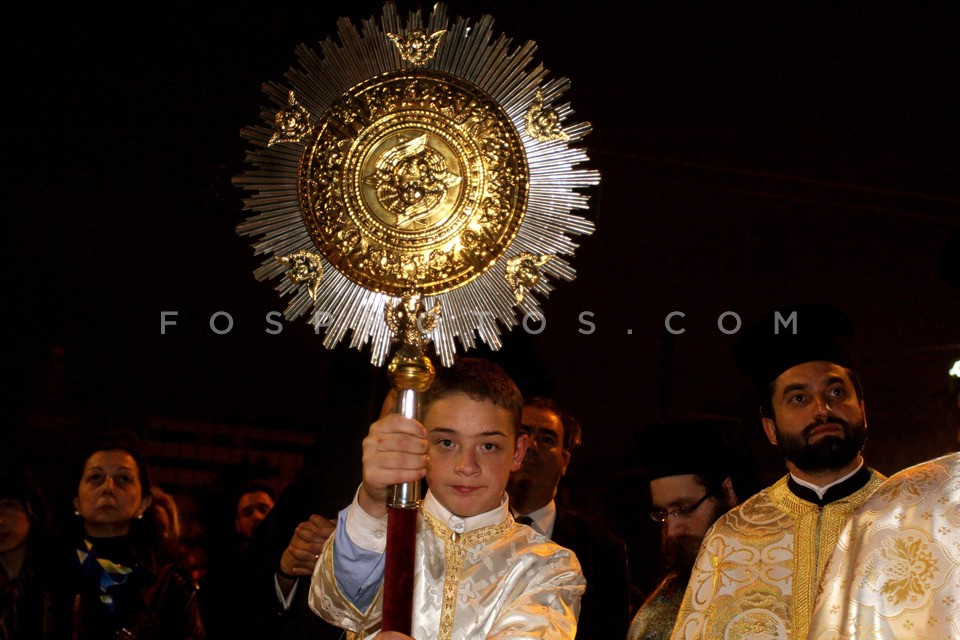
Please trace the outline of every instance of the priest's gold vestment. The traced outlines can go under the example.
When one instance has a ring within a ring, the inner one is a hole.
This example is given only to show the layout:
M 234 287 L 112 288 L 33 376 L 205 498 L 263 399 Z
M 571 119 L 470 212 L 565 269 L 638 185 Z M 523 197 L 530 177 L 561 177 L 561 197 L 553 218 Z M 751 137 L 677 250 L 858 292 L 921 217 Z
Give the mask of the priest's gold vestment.
M 671 638 L 675 640 L 805 640 L 812 613 L 819 579 L 848 517 L 860 507 L 885 478 L 874 471 L 863 469 L 871 475 L 864 485 L 850 494 L 821 506 L 797 496 L 791 489 L 786 476 L 719 518 L 707 533 L 697 558 Z
M 847 524 L 827 569 L 811 626 L 810 640 L 865 639 L 934 640 L 960 637 L 960 453 L 953 453 L 907 469 L 893 476 L 879 488 Z
M 664 640 L 669 637 L 675 623 L 683 597 L 685 588 L 676 572 L 671 572 L 665 577 L 654 591 L 645 601 L 635 615 L 628 630 L 627 640 Z

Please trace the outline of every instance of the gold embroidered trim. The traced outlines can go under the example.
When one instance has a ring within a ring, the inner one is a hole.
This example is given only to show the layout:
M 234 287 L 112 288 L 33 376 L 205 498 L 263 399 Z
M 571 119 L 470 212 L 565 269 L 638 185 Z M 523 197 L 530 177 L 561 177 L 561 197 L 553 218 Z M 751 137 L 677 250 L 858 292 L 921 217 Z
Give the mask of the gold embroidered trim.
M 347 637 L 353 640 L 363 640 L 374 635 L 379 632 L 382 621 L 382 599 L 384 586 L 382 581 L 372 603 L 365 612 L 360 611 L 342 591 L 335 577 L 334 562 L 336 536 L 331 536 L 327 541 L 321 556 L 321 573 L 323 577 L 322 585 L 331 585 L 336 595 L 336 602 L 346 610 L 346 616 L 357 621 L 359 631 L 353 631 L 347 630 Z M 333 600 L 326 594 L 325 599 L 329 604 L 333 604 Z M 331 613 L 336 608 L 330 608 Z M 314 588 L 312 583 L 309 588 Z
M 424 521 L 431 530 L 439 539 L 444 541 L 445 565 L 443 596 L 437 640 L 451 640 L 456 608 L 457 594 L 464 562 L 469 548 L 503 537 L 514 524 L 509 518 L 498 524 L 471 531 L 464 534 L 458 534 L 425 510 L 421 510 Z
M 770 498 L 775 505 L 794 518 L 794 568 L 792 582 L 791 638 L 806 638 L 812 615 L 819 582 L 848 517 L 864 503 L 885 478 L 874 470 L 872 477 L 865 486 L 849 496 L 831 503 L 821 508 L 795 496 L 789 489 L 785 477 L 771 488 Z

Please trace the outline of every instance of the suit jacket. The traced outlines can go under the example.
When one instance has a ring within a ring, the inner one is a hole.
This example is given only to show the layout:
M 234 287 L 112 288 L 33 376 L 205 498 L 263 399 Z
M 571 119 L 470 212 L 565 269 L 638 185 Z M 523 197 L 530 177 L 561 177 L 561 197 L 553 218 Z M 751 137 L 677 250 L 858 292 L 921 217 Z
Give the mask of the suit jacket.
M 290 608 L 284 611 L 275 593 L 274 573 L 279 567 L 279 561 L 297 526 L 315 513 L 328 517 L 335 517 L 339 506 L 349 500 L 349 496 L 331 495 L 324 471 L 311 469 L 304 472 L 280 494 L 274 507 L 255 531 L 249 552 L 251 560 L 251 576 L 244 603 L 235 610 L 244 612 L 244 627 L 236 637 L 246 640 L 335 640 L 342 637 L 344 631 L 327 623 L 310 609 L 307 601 L 311 578 L 301 578 Z
M 578 640 L 600 640 L 626 638 L 629 622 L 629 581 L 626 546 L 623 540 L 611 532 L 598 527 L 573 511 L 558 506 L 552 540 L 559 545 L 572 550 L 576 554 L 587 582 L 586 591 L 582 598 L 577 634 Z

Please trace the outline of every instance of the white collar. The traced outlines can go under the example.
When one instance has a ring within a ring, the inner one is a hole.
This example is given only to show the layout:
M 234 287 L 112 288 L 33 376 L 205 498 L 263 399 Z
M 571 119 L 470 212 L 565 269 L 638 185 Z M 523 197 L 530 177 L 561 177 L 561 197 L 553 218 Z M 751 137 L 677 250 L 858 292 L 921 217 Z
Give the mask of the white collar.
M 792 474 L 790 474 L 792 478 L 796 483 L 809 489 L 817 493 L 818 497 L 822 500 L 825 494 L 830 488 L 847 480 L 857 473 L 862 468 L 864 461 L 862 457 L 860 457 L 860 461 L 856 468 L 841 478 L 822 487 L 816 485 L 801 479 Z
M 555 500 L 552 500 L 544 506 L 532 512 L 526 514 L 522 514 L 514 509 L 510 509 L 514 516 L 522 515 L 526 515 L 533 520 L 534 528 L 540 533 L 548 537 L 552 536 L 553 530 L 555 523 L 557 510 Z
M 463 533 L 490 526 L 500 524 L 509 516 L 508 502 L 506 494 L 502 496 L 500 505 L 489 511 L 476 515 L 464 518 L 454 515 L 437 500 L 430 490 L 428 490 L 423 502 L 422 508 L 426 509 L 429 513 L 458 533 Z

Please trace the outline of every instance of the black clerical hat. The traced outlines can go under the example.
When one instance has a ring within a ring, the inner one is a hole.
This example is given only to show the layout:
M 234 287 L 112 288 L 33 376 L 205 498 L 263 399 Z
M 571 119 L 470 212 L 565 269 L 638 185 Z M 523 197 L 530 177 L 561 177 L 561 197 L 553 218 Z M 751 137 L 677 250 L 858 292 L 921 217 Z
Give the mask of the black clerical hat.
M 698 415 L 646 425 L 640 435 L 641 456 L 646 477 L 650 480 L 675 475 L 718 475 L 722 478 L 731 477 L 738 495 L 742 499 L 760 490 L 760 478 L 745 429 L 740 421 L 731 417 L 707 415 Z
M 749 376 L 761 391 L 765 390 L 780 374 L 796 365 L 813 361 L 829 361 L 853 369 L 853 359 L 850 346 L 854 331 L 852 320 L 841 310 L 822 304 L 802 304 L 772 311 L 744 330 L 734 349 L 734 358 L 737 366 Z

